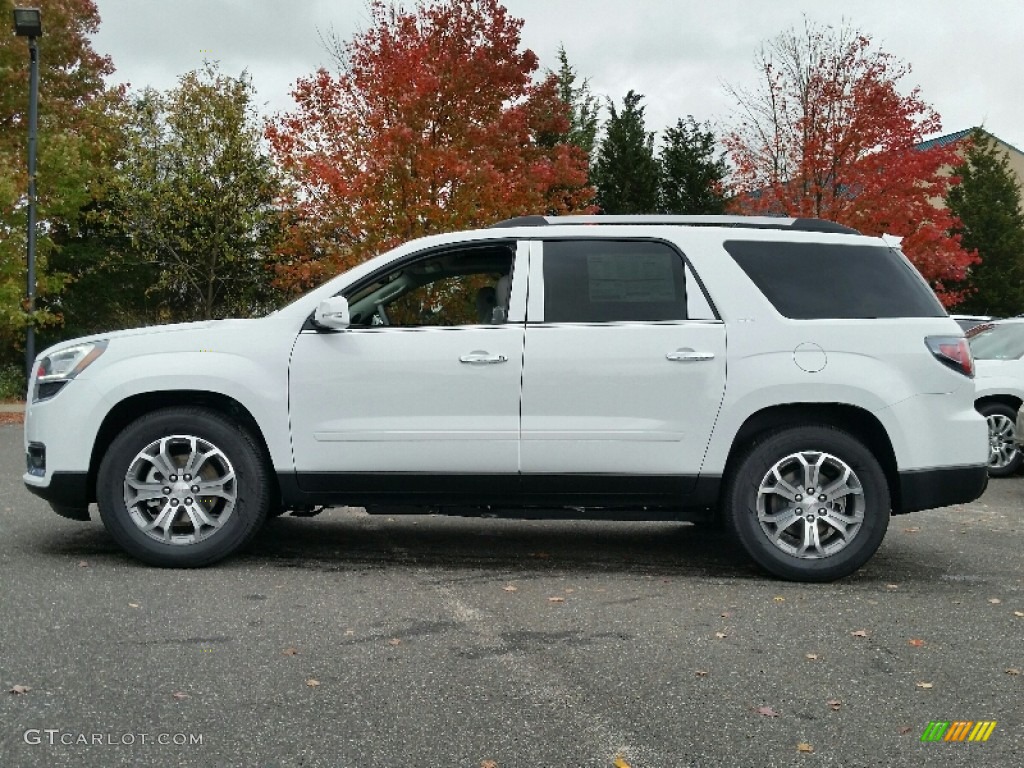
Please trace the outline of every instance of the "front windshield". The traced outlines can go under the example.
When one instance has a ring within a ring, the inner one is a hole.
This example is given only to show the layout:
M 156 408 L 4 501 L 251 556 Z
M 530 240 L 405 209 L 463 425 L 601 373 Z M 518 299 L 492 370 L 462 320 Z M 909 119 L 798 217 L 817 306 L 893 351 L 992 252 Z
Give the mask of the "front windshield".
M 983 328 L 977 333 L 969 337 L 969 341 L 974 359 L 1007 360 L 1018 359 L 1024 356 L 1024 322 L 1012 322 L 995 324 Z

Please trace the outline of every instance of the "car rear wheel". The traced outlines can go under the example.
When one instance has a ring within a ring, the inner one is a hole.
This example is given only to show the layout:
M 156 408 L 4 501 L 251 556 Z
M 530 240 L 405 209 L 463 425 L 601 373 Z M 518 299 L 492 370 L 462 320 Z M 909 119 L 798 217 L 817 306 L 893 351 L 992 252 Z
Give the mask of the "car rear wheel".
M 101 519 L 111 535 L 127 552 L 148 564 L 171 567 L 196 567 L 209 565 L 239 550 L 252 539 L 266 518 L 269 506 L 269 482 L 261 451 L 248 433 L 216 412 L 205 408 L 168 408 L 145 415 L 131 424 L 114 440 L 100 466 L 97 492 Z
M 750 557 L 768 572 L 785 579 L 809 582 L 833 581 L 853 573 L 873 555 L 883 541 L 890 515 L 890 494 L 885 473 L 870 451 L 857 438 L 825 424 L 784 429 L 763 434 L 735 465 L 727 480 L 723 514 L 726 522 Z
M 1016 410 L 1004 403 L 989 403 L 980 407 L 979 412 L 987 419 L 989 434 L 989 475 L 993 477 L 1006 477 L 1015 474 L 1024 462 L 1024 454 L 1016 442 Z

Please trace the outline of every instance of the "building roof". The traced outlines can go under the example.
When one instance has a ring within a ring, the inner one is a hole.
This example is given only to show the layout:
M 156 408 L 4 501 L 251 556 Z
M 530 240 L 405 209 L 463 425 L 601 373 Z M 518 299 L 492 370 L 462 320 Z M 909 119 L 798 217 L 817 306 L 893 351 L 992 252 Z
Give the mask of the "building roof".
M 914 145 L 914 148 L 920 150 L 927 150 L 937 146 L 946 146 L 957 142 L 969 136 L 975 128 L 965 129 L 927 140 Z M 981 129 L 992 138 L 1009 148 L 1020 154 L 1024 154 L 1017 148 L 982 128 Z
M 934 138 L 921 142 L 915 145 L 915 149 L 922 150 L 927 150 L 937 146 L 946 146 L 950 144 L 955 143 L 970 135 L 974 128 L 968 128 L 959 131 Z

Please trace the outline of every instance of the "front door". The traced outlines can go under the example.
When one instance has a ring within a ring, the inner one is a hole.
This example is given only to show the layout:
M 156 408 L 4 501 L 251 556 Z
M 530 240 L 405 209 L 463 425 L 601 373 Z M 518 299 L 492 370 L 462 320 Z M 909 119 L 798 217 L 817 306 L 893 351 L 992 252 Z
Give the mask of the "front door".
M 519 260 L 514 243 L 492 243 L 428 252 L 344 290 L 351 308 L 352 326 L 341 332 L 302 331 L 295 342 L 290 371 L 290 409 L 295 463 L 300 488 L 318 492 L 343 491 L 347 487 L 401 491 L 400 484 L 429 493 L 466 477 L 515 479 L 518 468 L 519 415 L 524 331 L 526 248 Z

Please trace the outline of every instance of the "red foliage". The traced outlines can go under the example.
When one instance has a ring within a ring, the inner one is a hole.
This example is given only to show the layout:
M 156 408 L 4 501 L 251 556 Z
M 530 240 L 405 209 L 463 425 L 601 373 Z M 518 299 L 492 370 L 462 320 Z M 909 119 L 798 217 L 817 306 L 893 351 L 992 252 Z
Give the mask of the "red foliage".
M 538 84 L 531 79 L 539 64 L 532 50 L 519 51 L 521 20 L 509 17 L 498 0 L 420 0 L 413 12 L 372 0 L 370 26 L 339 50 L 345 69 L 339 76 L 322 69 L 298 82 L 293 93 L 297 107 L 268 126 L 267 133 L 275 158 L 295 182 L 289 202 L 290 220 L 277 282 L 286 289 L 301 290 L 396 243 L 422 235 L 484 225 L 519 214 L 586 210 L 594 193 L 587 185 L 587 158 L 579 148 L 564 144 L 544 147 L 535 140 L 539 134 L 567 130 L 569 109 L 558 97 L 553 76 Z
M 953 305 L 961 295 L 948 287 L 964 278 L 967 267 L 978 259 L 961 247 L 959 235 L 949 234 L 959 222 L 943 202 L 950 185 L 957 181 L 949 172 L 959 161 L 956 146 L 936 146 L 923 150 L 913 148 L 928 134 L 941 130 L 940 117 L 921 99 L 918 88 L 902 96 L 896 84 L 910 70 L 885 53 L 870 51 L 869 36 L 809 28 L 805 39 L 792 32 L 775 40 L 762 56 L 763 89 L 754 96 L 738 93 L 746 117 L 724 140 L 734 165 L 737 194 L 732 206 L 743 213 L 766 212 L 831 219 L 871 235 L 889 234 L 903 237 L 902 248 L 947 305 Z

